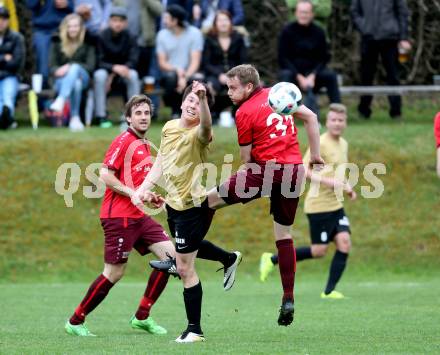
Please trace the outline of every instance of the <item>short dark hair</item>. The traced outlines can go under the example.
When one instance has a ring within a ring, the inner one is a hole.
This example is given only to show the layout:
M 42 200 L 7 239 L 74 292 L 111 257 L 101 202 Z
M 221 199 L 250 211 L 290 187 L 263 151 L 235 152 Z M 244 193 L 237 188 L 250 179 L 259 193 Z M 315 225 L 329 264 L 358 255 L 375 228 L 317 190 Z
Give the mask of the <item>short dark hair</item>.
M 208 106 L 211 108 L 214 104 L 215 100 L 214 99 L 214 95 L 213 95 L 211 90 L 207 84 L 203 82 L 202 81 L 202 85 L 205 87 L 207 96 Z M 182 99 L 182 103 L 186 98 L 192 91 L 192 83 L 191 82 L 185 89 L 183 93 Z
M 133 95 L 126 104 L 125 107 L 125 114 L 124 112 L 125 117 L 131 117 L 133 108 L 134 108 L 144 103 L 148 104 L 150 108 L 151 115 L 153 115 L 154 105 L 153 107 L 152 101 L 149 97 L 143 94 L 138 94 L 140 95 Z
M 185 22 L 188 16 L 187 12 L 186 11 L 182 6 L 175 4 L 171 5 L 170 5 L 166 8 L 166 12 L 170 14 L 171 17 L 177 19 L 177 20 L 179 27 L 185 27 Z

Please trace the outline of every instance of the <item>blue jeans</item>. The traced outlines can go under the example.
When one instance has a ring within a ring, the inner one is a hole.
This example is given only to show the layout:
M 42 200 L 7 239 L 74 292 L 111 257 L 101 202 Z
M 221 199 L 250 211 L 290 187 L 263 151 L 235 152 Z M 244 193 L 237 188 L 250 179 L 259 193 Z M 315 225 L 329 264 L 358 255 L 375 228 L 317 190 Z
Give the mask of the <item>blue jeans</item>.
M 71 116 L 79 116 L 81 103 L 82 91 L 89 86 L 90 77 L 88 73 L 81 65 L 75 63 L 71 64 L 69 69 L 65 76 L 56 79 L 55 84 L 55 89 L 58 95 L 62 97 L 66 100 L 70 99 L 71 112 Z
M 54 31 L 52 30 L 38 30 L 34 29 L 33 34 L 33 46 L 35 51 L 36 61 L 36 69 L 37 73 L 41 73 L 43 76 L 43 82 L 45 86 L 47 85 L 49 73 L 49 57 L 51 42 L 51 38 Z
M 16 99 L 18 91 L 18 87 L 19 83 L 17 77 L 13 76 L 8 76 L 0 80 L 0 110 L 2 110 L 3 106 L 7 106 L 10 110 L 12 117 L 14 113 Z

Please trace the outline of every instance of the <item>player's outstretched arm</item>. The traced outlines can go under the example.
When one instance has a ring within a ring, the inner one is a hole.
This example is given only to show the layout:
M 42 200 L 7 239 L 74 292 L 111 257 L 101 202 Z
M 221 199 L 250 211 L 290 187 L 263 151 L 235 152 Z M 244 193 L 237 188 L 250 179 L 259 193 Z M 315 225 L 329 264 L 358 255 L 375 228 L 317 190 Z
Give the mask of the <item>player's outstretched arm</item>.
M 302 104 L 298 109 L 295 114 L 295 118 L 301 119 L 304 123 L 308 138 L 310 150 L 310 155 L 309 166 L 313 167 L 315 164 L 319 165 L 323 165 L 324 161 L 320 155 L 320 140 L 319 127 L 317 117 L 312 111 Z
M 141 200 L 144 201 L 145 194 L 151 191 L 157 184 L 159 180 L 162 176 L 162 158 L 159 152 L 156 157 L 155 161 L 152 167 L 141 185 L 137 188 L 136 193 L 137 197 Z
M 212 135 L 212 120 L 207 98 L 206 87 L 201 83 L 197 81 L 193 81 L 192 87 L 192 91 L 199 97 L 200 103 L 200 123 L 199 127 L 198 136 L 201 142 L 205 143 L 209 143 L 211 139 Z

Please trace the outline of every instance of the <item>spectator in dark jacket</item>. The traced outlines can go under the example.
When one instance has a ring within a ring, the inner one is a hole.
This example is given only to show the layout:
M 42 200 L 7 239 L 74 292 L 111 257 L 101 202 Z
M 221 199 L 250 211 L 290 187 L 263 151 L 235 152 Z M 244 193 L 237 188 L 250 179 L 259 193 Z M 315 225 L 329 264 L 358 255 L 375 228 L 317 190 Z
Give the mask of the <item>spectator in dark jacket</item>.
M 95 113 L 97 119 L 103 127 L 109 126 L 106 111 L 106 96 L 111 87 L 112 83 L 116 80 L 122 79 L 126 86 L 128 98 L 140 92 L 140 86 L 138 72 L 135 70 L 138 59 L 138 47 L 136 43 L 136 39 L 131 35 L 127 29 L 127 13 L 125 8 L 114 6 L 110 14 L 109 27 L 101 32 L 98 41 L 98 65 L 94 75 Z
M 214 24 L 211 30 L 207 35 L 205 39 L 202 57 L 202 63 L 203 73 L 208 84 L 213 90 L 213 94 L 217 95 L 221 93 L 225 93 L 227 88 L 226 83 L 226 72 L 232 68 L 240 64 L 244 64 L 247 60 L 247 50 L 243 36 L 234 30 L 230 13 L 224 10 L 219 10 L 216 15 L 214 20 Z M 218 110 L 223 108 L 215 105 L 213 111 L 214 116 L 218 115 Z
M 43 74 L 44 85 L 47 86 L 49 74 L 49 67 L 48 54 L 50 51 L 51 39 L 54 33 L 56 33 L 61 22 L 66 15 L 73 12 L 74 7 L 73 0 L 48 0 L 44 1 L 38 0 L 27 0 L 27 6 L 32 12 L 33 43 L 36 59 L 36 66 L 37 72 Z
M 59 36 L 54 37 L 52 45 L 50 58 L 51 68 L 51 72 L 55 80 L 55 89 L 57 93 L 57 97 L 50 107 L 51 110 L 59 112 L 63 110 L 66 100 L 70 101 L 71 116 L 69 126 L 72 131 L 82 131 L 84 127 L 80 119 L 80 111 L 82 91 L 88 87 L 91 74 L 95 68 L 96 60 L 95 49 L 91 45 L 84 41 L 86 29 L 80 16 L 76 14 L 70 14 L 64 18 L 60 25 Z
M 0 108 L 1 112 L 0 119 L 0 128 L 5 129 L 16 126 L 14 119 L 14 111 L 19 82 L 18 78 L 19 70 L 23 67 L 25 56 L 24 40 L 21 34 L 9 29 L 9 11 L 4 7 L 0 7 L 0 37 L 1 41 L 0 48 Z
M 311 1 L 307 0 L 299 0 L 295 11 L 296 21 L 285 26 L 281 33 L 279 40 L 278 55 L 279 65 L 281 70 L 280 75 L 280 81 L 295 82 L 305 94 L 304 103 L 318 115 L 319 111 L 317 104 L 315 94 L 320 88 L 325 87 L 331 103 L 340 103 L 340 94 L 338 86 L 336 73 L 326 66 L 330 59 L 328 48 L 324 31 L 318 26 L 313 23 L 313 5 Z
M 153 69 L 155 57 L 155 52 L 154 52 L 157 30 L 158 30 L 157 23 L 164 9 L 160 0 L 113 0 L 113 4 L 126 7 L 127 11 L 127 19 L 128 23 L 127 28 L 131 35 L 136 38 L 139 49 L 139 57 L 136 69 L 140 77 L 148 76 Z
M 214 23 L 214 18 L 218 10 L 224 10 L 230 13 L 232 18 L 232 22 L 234 26 L 240 26 L 244 25 L 244 13 L 242 4 L 241 0 L 201 0 L 199 4 L 194 4 L 193 14 L 194 20 L 193 18 L 194 25 L 202 29 L 202 30 L 211 28 Z
M 361 81 L 362 85 L 372 85 L 376 71 L 379 55 L 381 59 L 387 74 L 386 79 L 387 85 L 399 85 L 398 64 L 398 51 L 409 52 L 411 48 L 411 44 L 408 40 L 408 24 L 409 12 L 405 0 L 353 0 L 351 6 L 351 14 L 355 26 L 362 35 L 361 48 Z M 389 113 L 392 118 L 400 118 L 401 114 L 401 96 L 389 96 L 390 109 Z M 369 118 L 372 112 L 370 107 L 372 100 L 372 96 L 362 96 L 358 108 L 360 115 L 365 118 Z

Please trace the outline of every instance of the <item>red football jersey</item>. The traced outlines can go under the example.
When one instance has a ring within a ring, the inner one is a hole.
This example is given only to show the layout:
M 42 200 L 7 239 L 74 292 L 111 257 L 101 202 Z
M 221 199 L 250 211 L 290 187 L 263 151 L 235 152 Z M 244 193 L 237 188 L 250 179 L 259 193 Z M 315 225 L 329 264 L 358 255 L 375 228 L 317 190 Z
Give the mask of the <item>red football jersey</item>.
M 436 141 L 436 147 L 439 148 L 440 146 L 440 113 L 439 111 L 435 117 L 434 126 L 434 133 Z
M 263 163 L 270 160 L 274 160 L 278 163 L 283 164 L 302 164 L 302 159 L 297 138 L 297 131 L 294 123 L 293 116 L 283 116 L 272 111 L 268 104 L 268 94 L 271 88 L 259 88 L 240 106 L 236 113 L 236 123 L 238 135 L 238 143 L 242 146 L 252 144 L 251 156 L 253 161 L 259 163 Z
M 103 164 L 115 172 L 115 176 L 125 185 L 131 188 L 136 188 L 141 185 L 151 168 L 152 164 L 151 155 L 149 145 L 145 140 L 139 138 L 132 129 L 128 128 L 128 130 L 116 137 L 105 154 Z M 134 206 L 131 202 L 130 198 L 113 191 L 107 187 L 105 193 L 101 208 L 100 217 L 105 218 L 125 217 L 136 218 L 142 217 L 144 213 Z

